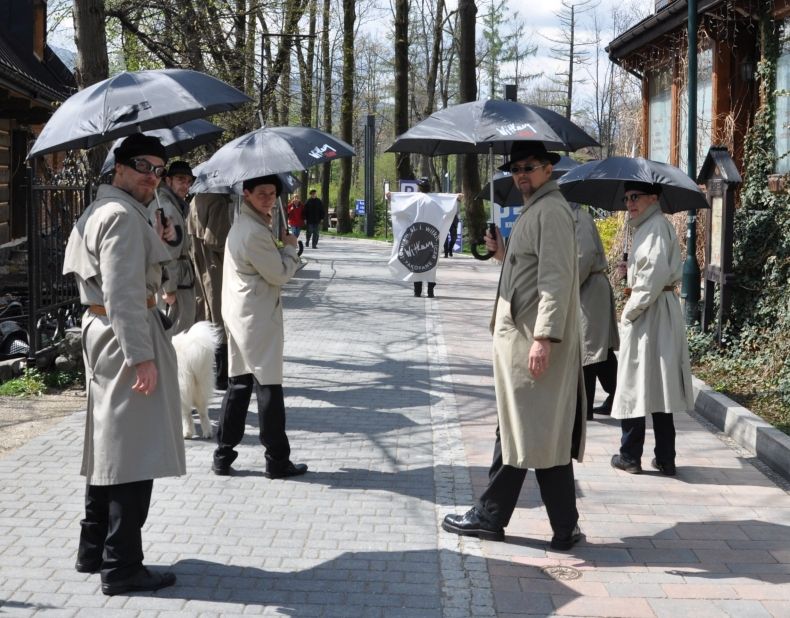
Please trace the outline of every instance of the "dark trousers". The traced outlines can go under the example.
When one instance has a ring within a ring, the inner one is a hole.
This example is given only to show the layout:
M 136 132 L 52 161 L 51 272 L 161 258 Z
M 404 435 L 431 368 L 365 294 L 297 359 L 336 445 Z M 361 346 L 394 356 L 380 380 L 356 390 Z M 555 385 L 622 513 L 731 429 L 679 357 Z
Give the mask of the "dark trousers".
M 654 451 L 656 459 L 659 463 L 674 463 L 676 454 L 675 449 L 675 439 L 676 435 L 672 413 L 652 413 L 652 417 L 655 443 Z M 640 463 L 644 445 L 646 429 L 646 421 L 644 417 L 625 419 L 621 420 L 622 433 L 620 453 L 623 458 L 631 462 Z
M 499 526 L 507 527 L 515 508 L 528 470 L 503 465 L 499 427 L 497 427 L 495 444 L 492 464 L 489 470 L 489 484 L 481 496 L 476 506 L 483 516 Z M 571 534 L 578 521 L 578 512 L 576 508 L 576 497 L 572 461 L 567 464 L 546 469 L 536 469 L 535 473 L 542 500 L 545 506 L 553 532 L 557 536 L 564 537 Z
M 312 246 L 312 248 L 317 248 L 317 243 L 319 238 L 320 222 L 318 223 L 306 223 L 306 239 L 305 243 Z
M 87 485 L 85 496 L 85 518 L 80 522 L 81 528 L 77 561 L 84 565 L 101 565 L 101 580 L 106 583 L 122 580 L 133 575 L 142 567 L 143 557 L 141 530 L 147 518 L 152 493 L 153 479 L 128 483 L 104 486 Z
M 282 385 L 260 385 L 251 373 L 239 376 L 229 377 L 227 390 L 223 399 L 217 436 L 217 448 L 214 453 L 214 462 L 216 467 L 228 467 L 239 455 L 234 449 L 242 440 L 244 435 L 245 423 L 253 388 L 255 389 L 259 419 L 259 440 L 265 448 L 266 470 L 274 473 L 288 465 L 290 453 L 290 446 L 285 430 L 285 415 L 284 398 Z
M 609 347 L 607 358 L 603 361 L 589 365 L 583 367 L 588 418 L 592 418 L 592 412 L 594 405 L 594 401 L 596 386 L 596 380 L 600 381 L 602 387 L 607 394 L 607 401 L 610 407 L 616 389 L 617 379 L 617 360 L 613 349 Z
M 421 296 L 422 292 L 423 284 L 422 282 L 413 282 L 414 292 L 415 296 Z M 427 285 L 428 295 L 433 296 L 436 283 L 434 282 L 428 282 Z

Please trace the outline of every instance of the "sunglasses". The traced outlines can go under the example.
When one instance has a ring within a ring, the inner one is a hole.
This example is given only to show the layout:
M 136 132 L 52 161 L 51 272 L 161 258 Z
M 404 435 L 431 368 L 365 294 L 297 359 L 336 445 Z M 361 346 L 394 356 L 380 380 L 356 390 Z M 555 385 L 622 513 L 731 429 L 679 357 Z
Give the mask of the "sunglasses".
M 163 178 L 166 174 L 166 167 L 162 165 L 155 165 L 149 162 L 148 160 L 140 158 L 131 158 L 123 164 L 142 174 L 149 174 L 153 173 L 157 178 Z
M 625 195 L 622 199 L 623 204 L 627 204 L 630 202 L 636 202 L 640 197 L 648 195 L 647 193 L 631 193 L 633 194 Z
M 537 165 L 531 165 L 517 166 L 515 165 L 510 167 L 510 171 L 511 175 L 515 175 L 521 173 L 530 173 L 538 169 L 542 168 L 546 166 L 546 164 L 541 164 Z

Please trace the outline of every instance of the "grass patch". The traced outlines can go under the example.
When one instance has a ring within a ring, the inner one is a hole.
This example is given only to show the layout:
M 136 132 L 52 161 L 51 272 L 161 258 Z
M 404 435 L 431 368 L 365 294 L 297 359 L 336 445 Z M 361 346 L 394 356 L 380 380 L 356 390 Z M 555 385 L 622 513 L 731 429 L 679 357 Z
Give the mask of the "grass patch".
M 0 395 L 5 396 L 13 396 L 24 397 L 41 396 L 46 388 L 43 375 L 37 369 L 25 368 L 21 376 L 0 384 Z
M 34 368 L 24 368 L 22 376 L 13 379 L 0 384 L 0 396 L 29 397 L 38 397 L 50 390 L 58 391 L 76 385 L 84 385 L 84 375 L 82 371 L 55 371 L 43 372 Z

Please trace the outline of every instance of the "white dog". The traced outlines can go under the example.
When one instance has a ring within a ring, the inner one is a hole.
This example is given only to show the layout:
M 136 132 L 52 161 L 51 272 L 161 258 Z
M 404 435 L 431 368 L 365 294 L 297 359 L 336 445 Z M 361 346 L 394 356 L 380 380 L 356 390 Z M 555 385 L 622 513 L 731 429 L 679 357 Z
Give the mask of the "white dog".
M 212 429 L 208 414 L 208 406 L 215 382 L 214 352 L 221 341 L 221 333 L 210 321 L 202 321 L 194 324 L 190 329 L 172 337 L 172 342 L 177 354 L 178 364 L 178 378 L 181 401 L 182 423 L 184 438 L 191 438 L 196 433 L 191 410 L 196 409 L 199 415 L 203 438 L 212 438 Z

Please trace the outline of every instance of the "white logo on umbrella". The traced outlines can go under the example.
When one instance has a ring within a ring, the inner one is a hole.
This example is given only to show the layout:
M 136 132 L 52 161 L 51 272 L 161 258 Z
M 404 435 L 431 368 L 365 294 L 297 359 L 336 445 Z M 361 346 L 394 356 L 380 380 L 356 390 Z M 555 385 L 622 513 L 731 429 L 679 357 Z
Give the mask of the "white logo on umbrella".
M 538 133 L 530 123 L 522 123 L 518 124 L 514 123 L 510 123 L 497 127 L 497 132 L 501 135 L 505 136 L 517 134 L 521 136 L 527 137 L 536 135 Z
M 336 156 L 337 151 L 328 144 L 324 144 L 323 146 L 313 148 L 308 155 L 316 159 L 320 159 L 324 157 L 328 158 L 332 158 Z

